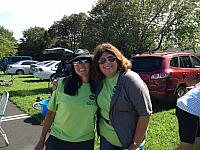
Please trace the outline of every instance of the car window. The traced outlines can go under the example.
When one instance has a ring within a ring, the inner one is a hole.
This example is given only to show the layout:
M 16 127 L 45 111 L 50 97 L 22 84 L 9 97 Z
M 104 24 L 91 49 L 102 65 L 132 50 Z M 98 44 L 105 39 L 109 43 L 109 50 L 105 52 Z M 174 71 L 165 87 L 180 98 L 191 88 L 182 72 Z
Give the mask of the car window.
M 5 58 L 1 61 L 4 62 L 8 62 L 8 58 Z
M 194 67 L 196 68 L 200 68 L 200 60 L 193 56 L 192 55 L 191 59 Z
M 155 57 L 133 57 L 132 60 L 132 70 L 136 72 L 146 72 L 157 71 L 155 70 L 161 69 L 163 60 L 163 58 Z
M 40 62 L 36 63 L 36 65 L 40 65 L 44 63 L 43 62 Z
M 12 62 L 17 62 L 21 60 L 21 58 L 19 57 L 12 57 Z
M 178 57 L 175 57 L 171 59 L 170 62 L 170 66 L 174 67 L 178 67 Z
M 52 66 L 51 65 L 57 62 L 50 62 L 44 65 L 46 67 Z
M 22 65 L 29 65 L 33 64 L 33 62 L 23 62 Z
M 24 60 L 30 60 L 32 58 L 30 57 L 21 57 L 23 61 Z
M 47 61 L 49 62 L 43 62 L 42 66 L 43 65 L 50 63 L 52 61 Z
M 182 65 L 179 65 L 183 68 L 193 68 L 192 65 L 191 61 L 189 56 L 180 56 L 180 64 Z
M 56 64 L 55 67 L 56 68 L 58 68 L 58 66 L 60 63 L 60 62 Z

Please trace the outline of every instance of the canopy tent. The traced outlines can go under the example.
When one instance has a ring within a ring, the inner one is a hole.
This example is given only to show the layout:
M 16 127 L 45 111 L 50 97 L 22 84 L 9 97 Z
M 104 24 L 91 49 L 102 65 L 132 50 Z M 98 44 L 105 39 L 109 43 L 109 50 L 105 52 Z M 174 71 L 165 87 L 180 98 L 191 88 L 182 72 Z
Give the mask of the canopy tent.
M 71 54 L 75 53 L 71 50 L 65 48 L 58 47 L 54 48 L 46 49 L 42 51 L 44 53 L 42 54 L 47 54 L 60 53 L 67 53 Z

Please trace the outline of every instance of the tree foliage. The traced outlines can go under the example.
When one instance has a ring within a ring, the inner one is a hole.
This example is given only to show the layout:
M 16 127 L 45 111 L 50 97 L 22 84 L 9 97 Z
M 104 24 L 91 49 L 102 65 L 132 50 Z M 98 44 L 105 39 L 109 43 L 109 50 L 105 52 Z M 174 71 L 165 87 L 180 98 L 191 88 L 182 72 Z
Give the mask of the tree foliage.
M 73 14 L 69 16 L 64 16 L 61 21 L 58 21 L 53 24 L 49 29 L 48 32 L 50 36 L 54 41 L 52 46 L 63 46 L 72 50 L 82 47 L 81 42 L 81 40 L 84 35 L 84 31 L 85 23 L 87 19 L 87 15 L 84 13 L 80 13 L 78 14 Z
M 21 39 L 21 43 L 19 45 L 19 54 L 22 55 L 29 55 L 33 57 L 33 59 L 39 60 L 42 59 L 42 52 L 47 46 L 48 39 L 47 32 L 44 28 L 40 27 L 31 27 L 23 32 L 23 34 L 24 38 Z
M 128 50 L 134 51 L 137 53 L 141 53 L 145 51 L 157 50 L 161 48 L 165 48 L 177 46 L 181 46 L 174 42 L 178 41 L 184 48 L 183 43 L 189 39 L 195 41 L 195 36 L 191 36 L 196 32 L 197 27 L 195 24 L 197 20 L 195 15 L 199 7 L 197 0 L 147 0 L 143 1 L 133 0 L 99 0 L 97 4 L 90 13 L 89 21 L 88 26 L 88 35 L 87 33 L 89 39 L 95 39 L 95 44 L 101 42 L 107 41 L 112 43 L 125 52 Z M 187 41 L 188 46 L 191 46 L 191 41 Z M 98 31 L 96 32 L 89 32 L 91 31 Z M 97 36 L 99 37 L 97 40 Z
M 43 28 L 34 27 L 24 31 L 24 38 L 20 46 L 20 52 L 24 54 L 29 54 L 33 56 L 39 56 L 41 51 L 46 48 L 58 47 L 64 47 L 73 50 L 80 48 L 84 48 L 92 50 L 97 46 L 95 45 L 105 42 L 109 42 L 113 44 L 121 50 L 128 57 L 134 53 L 142 53 L 146 51 L 152 51 L 161 50 L 169 48 L 194 49 L 199 45 L 199 31 L 200 17 L 199 0 L 99 0 L 90 12 L 88 17 L 85 13 L 73 14 L 69 16 L 64 16 L 61 20 L 54 22 L 52 26 L 47 31 Z
M 3 57 L 11 55 L 11 56 L 16 54 L 17 50 L 17 44 L 13 36 L 13 33 L 7 29 L 6 29 L 2 26 L 0 26 L 0 59 L 4 58 Z

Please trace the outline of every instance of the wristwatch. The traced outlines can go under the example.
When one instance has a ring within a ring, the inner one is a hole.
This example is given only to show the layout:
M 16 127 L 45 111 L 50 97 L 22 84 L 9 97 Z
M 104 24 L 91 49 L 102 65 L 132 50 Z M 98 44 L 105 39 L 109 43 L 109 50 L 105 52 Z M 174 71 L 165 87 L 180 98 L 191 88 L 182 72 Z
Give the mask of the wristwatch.
M 133 144 L 136 148 L 139 148 L 140 146 L 140 144 L 134 141 Z

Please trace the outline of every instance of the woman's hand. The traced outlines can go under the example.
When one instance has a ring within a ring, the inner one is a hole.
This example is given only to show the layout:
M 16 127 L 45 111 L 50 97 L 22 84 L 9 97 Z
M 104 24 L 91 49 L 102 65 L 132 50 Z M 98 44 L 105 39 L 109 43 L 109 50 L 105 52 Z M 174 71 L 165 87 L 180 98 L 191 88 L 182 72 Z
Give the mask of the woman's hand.
M 129 147 L 128 150 L 139 150 L 139 146 L 138 148 L 133 142 Z
M 37 144 L 35 148 L 33 149 L 36 150 L 43 150 L 44 146 L 44 144 L 45 142 L 40 140 Z
M 56 80 L 53 81 L 52 91 L 55 91 L 56 90 L 58 85 L 58 81 Z

